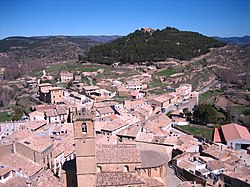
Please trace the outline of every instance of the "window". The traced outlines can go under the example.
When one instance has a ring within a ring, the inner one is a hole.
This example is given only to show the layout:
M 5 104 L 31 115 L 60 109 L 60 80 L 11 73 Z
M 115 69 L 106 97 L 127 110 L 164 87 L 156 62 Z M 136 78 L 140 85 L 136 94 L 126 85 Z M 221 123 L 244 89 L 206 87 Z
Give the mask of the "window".
M 82 123 L 82 133 L 85 134 L 87 133 L 87 127 L 86 123 Z
M 126 165 L 124 167 L 124 172 L 129 172 L 129 167 L 130 166 Z
M 101 173 L 102 171 L 102 167 L 101 166 L 97 166 L 97 173 Z

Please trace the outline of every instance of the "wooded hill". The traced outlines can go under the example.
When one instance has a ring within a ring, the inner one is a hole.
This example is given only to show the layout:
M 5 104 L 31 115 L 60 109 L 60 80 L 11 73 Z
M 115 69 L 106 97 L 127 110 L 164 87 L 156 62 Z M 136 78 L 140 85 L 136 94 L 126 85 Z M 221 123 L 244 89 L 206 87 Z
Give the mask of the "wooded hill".
M 83 53 L 91 47 L 100 43 L 88 38 L 75 38 L 66 36 L 62 36 L 42 37 L 11 37 L 1 40 L 0 41 L 0 52 L 11 52 L 15 55 L 17 59 L 22 61 L 26 59 L 43 59 L 46 61 L 51 61 L 51 62 L 63 60 L 73 59 L 77 58 L 77 55 Z
M 111 64 L 115 62 L 127 63 L 131 63 L 159 61 L 163 61 L 167 58 L 173 58 L 183 60 L 189 60 L 194 57 L 200 56 L 200 55 L 208 53 L 210 48 L 213 48 L 225 46 L 226 44 L 211 37 L 207 37 L 201 34 L 194 32 L 184 31 L 180 31 L 177 29 L 169 27 L 162 30 L 154 30 L 149 28 L 145 29 L 138 30 L 125 36 L 112 41 L 112 42 L 92 47 L 90 49 L 84 56 L 83 60 L 86 61 L 95 62 L 105 64 Z

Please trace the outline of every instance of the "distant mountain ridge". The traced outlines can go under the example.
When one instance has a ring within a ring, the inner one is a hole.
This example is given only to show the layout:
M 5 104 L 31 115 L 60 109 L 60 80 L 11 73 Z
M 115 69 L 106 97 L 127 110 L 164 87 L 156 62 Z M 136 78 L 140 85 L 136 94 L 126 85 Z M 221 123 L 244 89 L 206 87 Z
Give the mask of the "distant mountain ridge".
M 85 36 L 73 36 L 71 37 L 78 38 L 88 38 L 93 40 L 97 42 L 104 43 L 106 43 L 114 40 L 123 36 L 118 35 L 109 35 L 111 36 L 105 35 L 98 35 L 100 36 L 96 35 L 87 35 Z
M 157 61 L 163 61 L 169 58 L 174 58 L 182 60 L 188 60 L 195 57 L 208 53 L 210 48 L 213 48 L 225 46 L 226 44 L 211 37 L 208 37 L 201 34 L 195 32 L 185 31 L 181 31 L 175 28 L 168 27 L 160 31 L 159 29 L 155 30 L 150 28 L 143 28 L 127 35 L 123 37 L 117 39 L 110 42 L 95 46 L 90 48 L 88 52 L 84 54 L 86 61 L 107 64 L 111 64 L 115 62 L 128 63 L 148 62 Z
M 18 60 L 28 59 L 26 58 L 33 59 L 43 59 L 47 61 L 58 61 L 63 60 L 76 59 L 78 54 L 84 53 L 91 47 L 103 43 L 111 41 L 121 36 L 106 36 L 101 36 L 38 36 L 28 37 L 18 36 L 8 37 L 0 40 L 0 52 L 10 52 L 14 54 Z
M 238 37 L 219 37 L 215 36 L 214 38 L 221 41 L 225 42 L 229 44 L 245 45 L 250 45 L 250 36 Z

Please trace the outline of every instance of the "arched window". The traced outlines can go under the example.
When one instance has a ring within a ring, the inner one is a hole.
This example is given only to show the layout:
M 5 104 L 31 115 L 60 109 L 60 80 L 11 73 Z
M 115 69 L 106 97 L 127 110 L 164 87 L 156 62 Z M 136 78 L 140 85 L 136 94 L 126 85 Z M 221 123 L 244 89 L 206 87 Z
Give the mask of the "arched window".
M 82 133 L 85 134 L 87 133 L 87 127 L 86 123 L 82 123 Z
M 101 173 L 102 171 L 102 167 L 101 166 L 97 166 L 97 173 Z
M 125 165 L 124 168 L 124 172 L 129 172 L 129 166 Z

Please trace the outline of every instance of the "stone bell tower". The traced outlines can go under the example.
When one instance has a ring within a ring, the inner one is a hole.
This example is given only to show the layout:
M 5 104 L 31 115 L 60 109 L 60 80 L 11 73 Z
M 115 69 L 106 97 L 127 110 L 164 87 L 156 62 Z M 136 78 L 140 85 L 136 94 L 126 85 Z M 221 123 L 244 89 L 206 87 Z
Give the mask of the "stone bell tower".
M 95 140 L 95 132 L 93 115 L 91 114 L 87 114 L 85 115 L 77 116 L 75 121 L 74 124 L 74 130 L 76 154 L 76 165 L 77 185 L 79 187 L 92 187 L 96 186 L 96 161 Z

